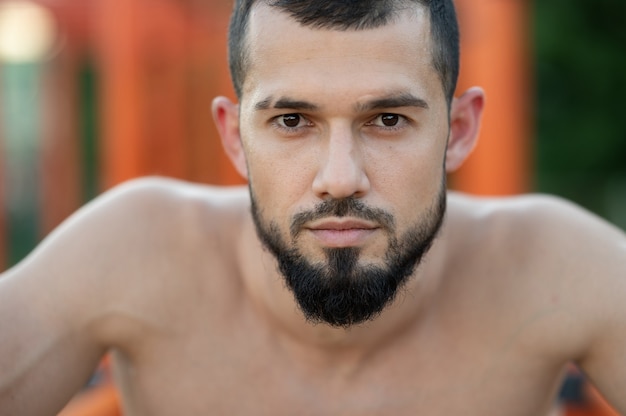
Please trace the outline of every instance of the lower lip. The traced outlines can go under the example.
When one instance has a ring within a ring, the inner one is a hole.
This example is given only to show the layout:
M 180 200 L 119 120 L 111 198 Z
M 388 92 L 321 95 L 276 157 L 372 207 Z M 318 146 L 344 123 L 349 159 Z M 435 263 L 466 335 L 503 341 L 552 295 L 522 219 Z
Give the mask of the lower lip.
M 327 247 L 335 248 L 357 246 L 364 243 L 366 239 L 372 235 L 375 231 L 375 229 L 352 229 L 342 230 L 320 229 L 310 230 L 317 240 Z

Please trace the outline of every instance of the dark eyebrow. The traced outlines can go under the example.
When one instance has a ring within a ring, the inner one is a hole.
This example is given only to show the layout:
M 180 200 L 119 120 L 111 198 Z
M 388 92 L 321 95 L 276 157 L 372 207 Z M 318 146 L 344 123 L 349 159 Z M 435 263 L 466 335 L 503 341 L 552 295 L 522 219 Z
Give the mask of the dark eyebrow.
M 267 110 L 271 108 L 278 109 L 287 109 L 297 111 L 315 111 L 320 108 L 316 105 L 305 101 L 293 99 L 287 97 L 283 97 L 279 99 L 272 105 L 273 97 L 269 97 L 256 103 L 254 107 L 256 111 Z
M 390 96 L 372 100 L 365 103 L 360 103 L 356 105 L 356 110 L 359 112 L 366 112 L 381 109 L 387 109 L 405 107 L 416 107 L 425 109 L 429 108 L 428 102 L 409 93 L 402 93 L 402 94 Z

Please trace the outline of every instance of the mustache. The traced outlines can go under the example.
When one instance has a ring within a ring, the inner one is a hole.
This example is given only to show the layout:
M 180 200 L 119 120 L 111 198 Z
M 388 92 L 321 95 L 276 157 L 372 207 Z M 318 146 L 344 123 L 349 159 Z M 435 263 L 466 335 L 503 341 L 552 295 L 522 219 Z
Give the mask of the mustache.
M 347 198 L 326 200 L 318 204 L 312 209 L 295 214 L 290 226 L 290 233 L 292 238 L 296 238 L 303 228 L 306 223 L 325 218 L 330 216 L 343 217 L 348 216 L 376 223 L 382 228 L 393 234 L 395 230 L 395 221 L 392 215 L 388 212 L 382 209 L 368 206 L 360 200 L 353 197 Z

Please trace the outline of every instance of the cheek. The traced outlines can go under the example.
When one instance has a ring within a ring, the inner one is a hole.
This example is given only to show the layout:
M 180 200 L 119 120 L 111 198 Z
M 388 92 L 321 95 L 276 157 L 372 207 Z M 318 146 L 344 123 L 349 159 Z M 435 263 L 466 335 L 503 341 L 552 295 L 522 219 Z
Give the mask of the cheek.
M 287 198 L 294 198 L 293 192 L 303 192 L 305 185 L 312 183 L 315 168 L 318 162 L 316 149 L 304 140 L 290 142 L 282 141 L 270 136 L 264 137 L 264 132 L 258 132 L 253 140 L 246 140 L 245 147 L 250 179 L 256 186 L 274 194 L 283 195 Z
M 369 175 L 376 189 L 385 189 L 401 193 L 418 194 L 426 195 L 439 189 L 444 169 L 444 162 L 445 149 L 434 141 L 415 143 L 400 147 L 392 147 L 387 151 L 372 152 L 368 157 Z
M 257 187 L 276 197 L 280 195 L 284 195 L 288 198 L 295 197 L 294 193 L 302 190 L 308 180 L 309 175 L 304 164 L 293 163 L 292 161 L 269 157 L 260 157 L 254 160 L 250 159 L 248 166 L 250 172 L 251 182 Z
M 290 158 L 280 157 L 270 152 L 250 150 L 248 161 L 249 179 L 250 185 L 254 192 L 264 216 L 267 220 L 278 221 L 282 228 L 284 220 L 294 214 L 294 207 L 298 206 L 299 201 L 306 196 L 312 180 L 304 162 Z
M 379 174 L 371 173 L 372 188 L 381 196 L 377 198 L 385 201 L 393 212 L 400 230 L 407 224 L 412 224 L 422 218 L 424 212 L 428 211 L 439 196 L 444 182 L 444 150 L 436 145 L 424 146 L 415 146 L 411 149 L 405 149 L 401 152 L 394 152 L 392 157 L 378 159 L 373 164 L 377 165 L 375 169 Z

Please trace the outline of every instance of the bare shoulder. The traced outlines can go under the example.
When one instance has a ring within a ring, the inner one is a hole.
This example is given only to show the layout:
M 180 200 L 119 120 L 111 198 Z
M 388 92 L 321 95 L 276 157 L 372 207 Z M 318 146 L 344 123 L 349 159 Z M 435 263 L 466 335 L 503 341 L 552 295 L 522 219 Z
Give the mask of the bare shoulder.
M 622 230 L 590 212 L 569 201 L 555 196 L 534 194 L 499 198 L 475 197 L 451 192 L 450 199 L 450 215 L 453 221 L 466 226 L 483 228 L 495 239 L 516 236 L 512 243 L 519 244 L 521 249 L 526 246 L 530 252 L 541 250 L 546 259 L 563 254 L 573 254 L 578 252 L 579 256 L 569 258 L 570 264 L 578 259 L 582 260 L 587 256 L 597 255 L 597 249 L 589 253 L 583 252 L 590 249 L 589 245 L 595 244 L 611 252 L 621 252 L 626 242 L 626 235 Z
M 246 189 L 213 187 L 164 178 L 142 178 L 125 183 L 107 192 L 79 210 L 54 231 L 21 263 L 7 272 L 2 280 L 17 294 L 42 307 L 41 314 L 65 324 L 71 323 L 76 328 L 67 328 L 98 338 L 103 345 L 119 342 L 124 333 L 124 327 L 130 324 L 145 324 L 155 321 L 168 302 L 178 301 L 192 290 L 197 270 L 219 270 L 219 264 L 226 261 L 238 234 L 239 218 L 246 213 Z M 204 276 L 208 282 L 214 276 Z M 138 328 L 128 328 L 131 333 Z
M 84 384 L 104 352 L 111 348 L 131 354 L 154 338 L 180 328 L 189 314 L 188 305 L 202 297 L 195 305 L 216 304 L 229 293 L 226 283 L 237 280 L 224 278 L 238 232 L 238 218 L 245 214 L 247 205 L 245 190 L 223 189 L 158 178 L 149 178 L 131 181 L 107 192 L 75 213 L 45 239 L 27 258 L 0 276 L 0 327 L 4 337 L 0 347 L 0 407 L 10 414 L 51 414 L 56 412 L 70 396 Z M 49 374 L 55 374 L 54 383 L 50 383 Z M 219 284 L 222 291 L 211 290 Z
M 577 290 L 581 290 L 580 297 L 592 294 L 591 290 L 603 290 L 601 282 L 615 289 L 622 287 L 626 278 L 626 235 L 622 230 L 583 208 L 561 198 L 547 195 L 528 195 L 505 198 L 484 198 L 453 194 L 450 198 L 450 221 L 466 230 L 466 234 L 481 237 L 484 245 L 503 252 L 504 262 L 544 279 L 546 284 L 553 282 L 561 286 L 564 293 L 575 295 Z
M 462 254 L 462 258 L 479 265 L 477 269 L 495 271 L 488 284 L 502 288 L 496 293 L 505 304 L 513 305 L 530 319 L 541 316 L 545 327 L 540 336 L 541 342 L 552 343 L 551 347 L 555 352 L 568 346 L 569 359 L 590 363 L 599 353 L 614 348 L 613 358 L 608 354 L 601 356 L 608 361 L 617 358 L 617 348 L 626 348 L 626 337 L 623 330 L 626 324 L 626 236 L 623 231 L 595 215 L 572 203 L 557 197 L 542 195 L 531 195 L 508 198 L 481 198 L 451 193 L 450 200 L 449 221 L 452 227 L 460 228 L 463 242 L 457 252 L 471 252 L 476 254 Z M 626 380 L 626 363 L 620 358 L 624 371 L 622 380 Z
M 123 233 L 126 241 L 136 236 L 143 241 L 141 245 L 135 245 L 130 253 L 139 255 L 145 250 L 149 256 L 158 245 L 170 240 L 174 249 L 187 242 L 198 243 L 194 238 L 207 238 L 211 240 L 226 236 L 233 236 L 237 234 L 236 228 L 241 221 L 241 217 L 247 213 L 249 204 L 247 190 L 242 187 L 221 187 L 187 182 L 174 179 L 158 177 L 146 177 L 127 182 L 106 193 L 79 211 L 65 226 L 71 228 L 75 222 L 82 222 L 81 227 L 95 227 L 97 234 L 112 241 L 117 239 L 110 238 L 110 233 Z M 118 238 L 115 244 L 125 244 Z
M 127 215 L 129 207 L 132 212 L 139 211 L 149 216 L 144 219 L 151 219 L 150 215 L 167 215 L 178 214 L 182 215 L 201 214 L 214 219 L 216 223 L 220 223 L 224 218 L 215 218 L 215 215 L 239 215 L 248 207 L 248 197 L 247 190 L 243 187 L 224 187 L 193 183 L 175 179 L 162 177 L 145 177 L 126 182 L 107 192 L 86 207 L 86 211 L 95 211 L 102 207 L 105 212 L 110 212 L 113 216 L 118 208 Z

